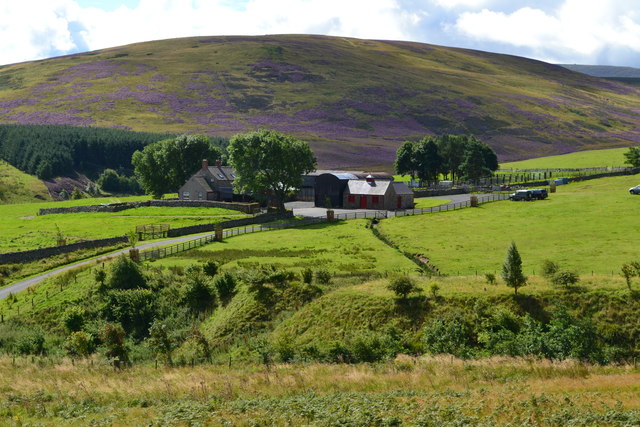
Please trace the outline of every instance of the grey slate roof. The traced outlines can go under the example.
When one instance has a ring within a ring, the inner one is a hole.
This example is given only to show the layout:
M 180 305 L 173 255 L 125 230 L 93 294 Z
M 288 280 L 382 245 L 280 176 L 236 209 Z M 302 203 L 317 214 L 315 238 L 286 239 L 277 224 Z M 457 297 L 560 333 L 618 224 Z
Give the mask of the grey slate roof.
M 194 179 L 204 190 L 208 191 L 212 191 L 211 187 L 207 181 L 201 176 L 195 176 Z
M 392 185 L 393 183 L 394 190 L 397 195 L 412 195 L 413 191 L 403 182 L 393 182 Z
M 226 166 L 209 166 L 208 171 L 218 180 L 235 181 L 235 172 L 233 168 Z
M 371 184 L 363 180 L 350 180 L 348 183 L 348 189 L 350 194 L 369 195 L 384 195 L 392 181 L 388 181 L 384 180 L 371 183 Z

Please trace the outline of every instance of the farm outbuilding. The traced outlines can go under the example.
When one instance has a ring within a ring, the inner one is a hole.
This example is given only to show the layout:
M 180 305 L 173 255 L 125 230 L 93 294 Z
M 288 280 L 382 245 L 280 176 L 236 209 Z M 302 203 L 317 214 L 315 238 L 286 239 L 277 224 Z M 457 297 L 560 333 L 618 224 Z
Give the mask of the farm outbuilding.
M 386 180 L 376 180 L 373 176 L 369 175 L 363 180 L 349 180 L 345 189 L 343 197 L 343 207 L 355 209 L 373 209 L 386 210 L 409 209 L 413 208 L 414 204 L 414 194 L 405 183 Z
M 326 207 L 326 199 L 330 199 L 331 207 L 336 208 L 343 207 L 345 189 L 350 181 L 363 179 L 369 175 L 378 180 L 389 181 L 393 181 L 393 176 L 386 173 L 372 173 L 348 171 L 325 171 L 315 176 L 314 195 L 315 206 L 320 207 Z

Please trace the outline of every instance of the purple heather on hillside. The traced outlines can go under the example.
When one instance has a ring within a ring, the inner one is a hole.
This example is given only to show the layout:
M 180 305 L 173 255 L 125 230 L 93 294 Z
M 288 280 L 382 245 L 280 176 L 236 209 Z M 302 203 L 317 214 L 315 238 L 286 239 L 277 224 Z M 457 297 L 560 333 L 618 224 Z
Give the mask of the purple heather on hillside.
M 7 116 L 7 118 L 19 124 L 36 124 L 59 125 L 89 126 L 93 124 L 94 120 L 90 118 L 55 112 L 36 112 L 28 113 L 20 112 Z

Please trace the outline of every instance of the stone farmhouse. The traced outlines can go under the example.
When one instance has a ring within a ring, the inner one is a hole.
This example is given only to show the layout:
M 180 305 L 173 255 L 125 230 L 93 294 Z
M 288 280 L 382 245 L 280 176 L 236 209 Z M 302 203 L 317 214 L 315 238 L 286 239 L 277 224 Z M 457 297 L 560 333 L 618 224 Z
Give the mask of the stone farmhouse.
M 233 168 L 221 165 L 220 161 L 216 162 L 215 166 L 210 166 L 207 160 L 203 160 L 201 169 L 192 176 L 179 190 L 179 200 L 202 200 L 225 201 L 229 202 L 237 200 L 239 196 L 233 194 L 233 182 L 235 179 L 235 173 Z

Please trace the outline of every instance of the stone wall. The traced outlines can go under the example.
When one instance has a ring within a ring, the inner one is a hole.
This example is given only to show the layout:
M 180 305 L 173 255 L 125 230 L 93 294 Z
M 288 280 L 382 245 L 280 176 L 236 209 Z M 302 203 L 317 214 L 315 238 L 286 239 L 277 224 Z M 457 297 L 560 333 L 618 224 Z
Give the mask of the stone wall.
M 470 192 L 468 188 L 443 189 L 439 189 L 430 189 L 414 190 L 414 197 L 432 197 L 441 196 L 462 194 L 466 194 Z
M 202 233 L 212 231 L 214 231 L 216 227 L 221 227 L 224 229 L 244 226 L 247 225 L 265 223 L 285 219 L 289 219 L 293 217 L 293 211 L 285 211 L 287 212 L 274 213 L 270 213 L 248 218 L 243 218 L 232 220 L 224 221 L 217 223 L 202 224 L 178 228 L 170 229 L 168 232 L 168 237 L 177 237 L 185 235 Z
M 117 237 L 85 241 L 59 246 L 43 248 L 18 252 L 4 253 L 0 254 L 0 264 L 24 263 L 38 260 L 53 256 L 71 252 L 83 249 L 89 249 L 107 246 L 111 246 L 119 243 L 128 242 L 128 236 L 119 236 Z
M 246 203 L 232 202 L 210 201 L 164 200 L 150 200 L 146 201 L 115 203 L 110 204 L 81 206 L 40 209 L 39 215 L 76 213 L 97 212 L 118 212 L 124 210 L 147 206 L 158 207 L 200 207 L 221 208 L 239 211 L 245 213 L 250 214 L 258 212 L 260 208 L 259 203 Z

